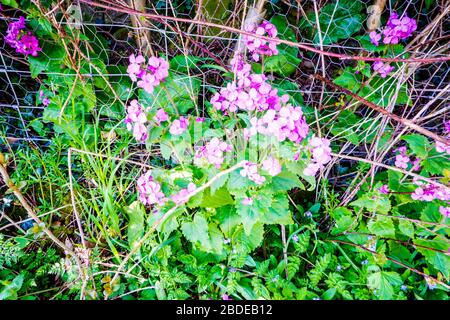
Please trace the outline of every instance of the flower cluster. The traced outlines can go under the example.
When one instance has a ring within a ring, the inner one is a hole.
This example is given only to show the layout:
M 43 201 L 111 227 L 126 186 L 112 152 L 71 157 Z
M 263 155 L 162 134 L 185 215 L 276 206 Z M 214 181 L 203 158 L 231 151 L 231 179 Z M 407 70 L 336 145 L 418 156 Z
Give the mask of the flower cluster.
M 414 171 L 418 171 L 421 169 L 420 164 L 422 160 L 421 158 L 417 157 L 416 158 L 413 162 L 407 154 L 407 148 L 404 146 L 402 146 L 393 151 L 398 153 L 395 158 L 395 166 L 402 169 L 407 169 L 409 163 L 410 164 L 411 162 L 412 167 L 410 168 Z
M 271 176 L 275 176 L 279 174 L 281 171 L 281 166 L 278 160 L 272 157 L 268 157 L 267 159 L 262 162 L 262 168 L 268 172 Z
M 308 164 L 303 173 L 308 176 L 315 176 L 316 172 L 323 168 L 325 164 L 331 160 L 331 148 L 329 147 L 330 143 L 328 139 L 316 137 L 311 137 L 309 144 L 312 148 L 311 152 L 312 156 L 312 162 Z
M 179 135 L 183 133 L 187 129 L 188 125 L 188 119 L 187 119 L 182 116 L 180 118 L 173 121 L 170 127 L 169 132 L 173 135 Z
M 450 218 L 450 207 L 448 207 L 440 206 L 439 210 L 441 214 L 445 217 Z
M 195 157 L 205 159 L 209 164 L 213 164 L 218 170 L 220 168 L 224 160 L 224 152 L 232 152 L 232 147 L 231 145 L 219 140 L 216 136 L 204 146 L 201 146 L 197 148 Z
M 42 50 L 39 46 L 39 42 L 37 38 L 30 32 L 23 31 L 26 28 L 25 23 L 25 19 L 22 15 L 18 21 L 9 23 L 5 40 L 6 44 L 7 43 L 19 53 L 29 56 L 27 55 L 38 56 L 38 52 Z
M 146 124 L 147 122 L 147 117 L 143 110 L 141 106 L 135 98 L 130 103 L 126 110 L 127 111 L 127 115 L 124 121 L 126 124 L 128 130 L 133 132 L 133 135 L 136 140 L 140 142 L 145 142 L 148 136 Z
M 373 63 L 372 67 L 374 71 L 379 73 L 382 78 L 384 78 L 391 72 L 396 68 L 392 66 L 391 67 L 388 63 L 384 63 L 381 61 L 377 61 Z
M 246 161 L 248 162 L 244 163 L 243 168 L 240 172 L 240 176 L 246 177 L 254 182 L 258 185 L 259 185 L 265 182 L 265 177 L 261 176 L 258 172 L 258 169 L 256 164 L 251 162 Z
M 189 183 L 187 187 L 187 188 L 182 189 L 177 193 L 175 195 L 171 196 L 171 200 L 177 205 L 183 204 L 187 202 L 189 200 L 189 196 L 192 192 L 196 190 L 196 185 L 193 183 Z
M 403 40 L 411 36 L 413 32 L 417 30 L 417 24 L 415 19 L 410 19 L 405 13 L 405 16 L 399 19 L 397 12 L 392 12 L 388 20 L 386 26 L 382 30 L 380 34 L 375 31 L 373 31 L 369 34 L 371 42 L 375 45 L 378 46 L 381 39 L 381 35 L 383 35 L 383 44 L 398 44 L 400 40 Z
M 244 35 L 243 39 L 248 49 L 251 54 L 254 61 L 259 61 L 260 55 L 264 55 L 269 56 L 278 54 L 277 45 L 276 41 L 265 40 L 248 35 Z M 274 25 L 267 21 L 263 21 L 261 24 L 257 25 L 253 23 L 245 26 L 245 31 L 261 36 L 265 36 L 276 39 L 277 34 L 277 30 Z
M 439 141 L 436 141 L 436 151 L 439 152 L 445 152 L 448 154 L 450 154 L 450 146 L 443 143 Z M 446 137 L 448 139 L 450 139 L 450 120 L 448 121 L 444 121 L 444 125 Z
M 44 106 L 48 106 L 50 103 L 50 99 L 44 95 L 44 91 L 42 90 L 40 90 L 39 95 L 39 99 L 42 103 Z
M 277 110 L 281 109 L 282 104 L 288 102 L 289 96 L 285 95 L 280 98 L 278 95 L 278 90 L 272 87 L 267 81 L 267 77 L 262 74 L 251 74 L 249 65 L 243 62 L 241 56 L 237 56 L 232 62 L 232 66 L 237 76 L 237 82 L 230 82 L 211 98 L 211 102 L 214 108 L 221 111 L 235 112 L 239 110 L 246 110 L 250 111 L 257 110 L 259 111 L 272 109 Z
M 426 201 L 432 201 L 436 199 L 444 201 L 450 201 L 450 191 L 448 191 L 448 189 L 429 183 L 424 185 L 420 182 L 419 185 L 412 194 L 411 198 L 415 200 Z
M 130 78 L 133 82 L 137 82 L 137 86 L 144 89 L 147 93 L 152 93 L 155 87 L 157 86 L 168 76 L 169 64 L 167 61 L 162 58 L 156 57 L 150 57 L 145 65 L 145 58 L 141 55 L 135 56 L 133 53 L 129 58 L 129 64 L 127 70 Z
M 268 136 L 274 136 L 281 142 L 287 139 L 298 144 L 308 135 L 309 128 L 303 115 L 302 109 L 299 107 L 295 107 L 288 105 L 281 108 L 278 111 L 273 109 L 267 110 L 261 118 L 254 117 L 250 119 L 251 127 L 244 129 L 244 137 L 250 137 L 255 135 L 258 133 Z
M 139 200 L 145 205 L 163 205 L 167 200 L 164 194 L 161 190 L 161 186 L 158 182 L 154 181 L 151 175 L 151 171 L 148 171 L 140 177 L 139 176 L 137 183 L 137 187 L 139 195 Z

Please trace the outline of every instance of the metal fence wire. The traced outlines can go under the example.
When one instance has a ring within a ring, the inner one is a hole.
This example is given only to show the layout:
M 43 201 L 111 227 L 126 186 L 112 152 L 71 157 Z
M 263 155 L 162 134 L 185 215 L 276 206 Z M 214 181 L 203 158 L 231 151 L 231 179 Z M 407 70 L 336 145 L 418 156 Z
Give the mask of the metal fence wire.
M 449 23 L 448 16 L 450 9 L 447 1 L 410 0 L 406 1 L 305 1 L 295 0 L 247 1 L 179 0 L 137 1 L 55 1 L 50 9 L 45 9 L 47 17 L 54 19 L 61 26 L 67 25 L 94 33 L 100 42 L 105 44 L 103 48 L 107 63 L 106 68 L 126 64 L 129 54 L 149 50 L 170 57 L 186 55 L 220 59 L 225 65 L 232 56 L 241 35 L 223 28 L 206 26 L 197 21 L 212 23 L 241 30 L 245 19 L 255 7 L 259 18 L 268 19 L 281 16 L 287 23 L 288 33 L 293 33 L 293 42 L 321 50 L 326 53 L 336 53 L 352 57 L 368 55 L 358 37 L 368 33 L 367 21 L 370 16 L 370 6 L 385 2 L 380 23 L 386 22 L 389 11 L 405 13 L 418 21 L 418 30 L 407 44 L 404 50 L 410 57 L 423 58 L 445 57 L 448 53 Z M 16 10 L 5 8 L 0 14 L 0 72 L 0 129 L 4 135 L 14 141 L 23 139 L 46 143 L 48 138 L 41 136 L 31 125 L 33 120 L 41 116 L 45 106 L 36 102 L 40 83 L 48 74 L 46 69 L 33 79 L 25 58 L 16 55 L 4 41 L 7 24 L 17 19 L 20 13 Z M 437 124 L 435 117 L 426 117 L 439 111 L 444 117 L 448 107 L 449 69 L 446 60 L 432 63 L 405 63 L 395 71 L 393 86 L 400 81 L 407 84 L 407 90 L 412 102 L 410 106 L 394 110 L 405 117 L 410 118 L 420 112 L 420 125 L 433 129 Z M 339 97 L 339 92 L 312 78 L 313 74 L 318 73 L 330 79 L 336 78 L 346 66 L 355 65 L 356 60 L 333 58 L 326 54 L 295 48 L 290 55 L 295 58 L 285 61 L 286 65 L 291 64 L 289 75 L 272 74 L 273 78 L 286 80 L 298 85 L 296 91 L 302 94 L 305 105 L 320 109 Z M 198 68 L 191 71 L 201 80 L 205 95 L 199 102 L 204 104 L 210 97 L 207 88 L 220 86 L 222 82 L 215 71 Z M 82 76 L 95 77 L 109 76 L 112 86 L 127 74 L 101 74 L 91 68 L 91 72 Z M 348 28 L 351 23 L 361 24 L 360 32 L 346 37 Z M 357 126 L 345 132 L 335 134 L 335 138 L 363 129 Z M 354 4 L 362 8 L 355 15 Z M 335 39 L 331 35 L 340 34 L 345 36 Z M 364 115 L 372 122 L 370 111 Z M 141 15 L 129 14 L 140 10 Z M 173 17 L 184 19 L 178 22 Z

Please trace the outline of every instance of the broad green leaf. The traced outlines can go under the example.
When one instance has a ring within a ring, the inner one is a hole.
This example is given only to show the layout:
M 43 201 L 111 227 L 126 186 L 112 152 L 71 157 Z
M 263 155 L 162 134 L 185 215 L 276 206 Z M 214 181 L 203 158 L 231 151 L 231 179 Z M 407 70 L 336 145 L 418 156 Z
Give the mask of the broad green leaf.
M 378 236 L 383 237 L 394 238 L 395 236 L 395 228 L 392 219 L 384 216 L 378 216 L 374 219 L 370 220 L 368 224 L 368 228 L 371 233 L 373 233 Z
M 230 194 L 226 188 L 223 187 L 219 189 L 213 194 L 210 193 L 210 188 L 206 189 L 204 193 L 202 201 L 200 205 L 202 207 L 212 208 L 216 208 L 224 206 L 233 203 L 233 200 Z
M 283 225 L 292 224 L 293 222 L 291 217 L 291 213 L 289 209 L 289 201 L 287 197 L 284 193 L 277 193 L 272 199 L 272 203 L 269 209 L 268 207 L 268 212 L 261 216 L 261 221 L 267 224 L 279 224 Z
M 424 159 L 428 156 L 428 152 L 431 148 L 431 144 L 430 143 L 426 137 L 418 134 L 410 134 L 402 137 L 403 141 L 404 139 L 408 144 L 408 146 L 412 151 L 415 155 L 423 159 Z
M 130 206 L 126 208 L 126 210 L 129 219 L 128 224 L 128 242 L 131 248 L 133 248 L 135 242 L 141 238 L 143 234 L 144 230 L 144 219 L 145 211 L 141 204 L 137 201 L 134 201 Z
M 395 272 L 383 271 L 379 271 L 371 274 L 367 277 L 367 284 L 369 288 L 376 291 L 376 296 L 383 300 L 389 300 L 393 298 L 394 294 L 394 287 L 399 287 L 403 282 L 399 274 Z
M 350 203 L 350 206 L 354 206 L 367 209 L 370 212 L 374 212 L 386 214 L 390 212 L 391 206 L 389 199 L 386 195 L 380 194 L 376 192 L 372 192 L 364 195 L 360 198 Z
M 276 176 L 273 177 L 271 185 L 273 189 L 273 191 L 288 191 L 294 188 L 306 189 L 305 188 L 305 187 L 296 174 L 292 173 L 291 172 L 287 170 L 283 170 L 281 173 Z
M 450 256 L 445 253 L 437 251 L 438 250 L 448 252 L 449 245 L 447 240 L 436 237 L 436 238 L 432 240 L 422 239 L 414 239 L 414 243 L 417 245 L 416 248 L 425 258 L 428 263 L 443 274 L 446 279 L 449 279 L 450 275 Z
M 413 239 L 414 237 L 414 227 L 413 223 L 407 220 L 401 219 L 399 219 L 399 223 L 398 225 L 400 232 L 409 237 Z

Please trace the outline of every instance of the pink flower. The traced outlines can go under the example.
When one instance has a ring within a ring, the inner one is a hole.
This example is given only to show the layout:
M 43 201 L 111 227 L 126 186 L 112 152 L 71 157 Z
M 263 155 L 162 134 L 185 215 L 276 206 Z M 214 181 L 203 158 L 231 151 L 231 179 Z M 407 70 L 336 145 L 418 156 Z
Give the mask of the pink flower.
M 129 106 L 127 106 L 127 115 L 124 121 L 126 124 L 128 130 L 133 132 L 133 135 L 137 141 L 141 142 L 145 142 L 148 136 L 147 129 L 145 125 L 147 121 L 147 118 L 140 105 L 136 99 L 131 101 Z
M 224 160 L 224 152 L 232 152 L 232 147 L 231 145 L 219 140 L 217 137 L 215 137 L 208 142 L 205 146 L 197 147 L 196 154 L 196 158 L 201 158 L 206 160 L 209 164 L 213 164 L 216 168 L 220 168 Z
M 379 44 L 380 39 L 381 41 L 381 34 L 376 33 L 378 32 L 373 31 L 369 33 L 370 41 L 376 46 L 380 45 Z
M 389 189 L 387 185 L 382 185 L 378 190 L 380 193 L 385 194 L 389 194 Z
M 450 199 L 450 193 L 447 188 L 442 188 L 432 184 L 426 184 L 425 186 L 421 186 L 416 188 L 414 192 L 411 194 L 411 198 L 415 200 L 426 201 L 428 202 L 436 199 L 444 201 L 449 201 Z
M 181 116 L 179 119 L 173 121 L 170 127 L 169 132 L 173 135 L 179 135 L 181 134 L 187 129 L 188 125 L 188 120 L 185 118 Z
M 251 197 L 247 197 L 245 198 L 240 202 L 244 205 L 252 205 L 253 203 L 253 199 Z
M 268 158 L 262 162 L 262 168 L 268 172 L 271 176 L 274 176 L 278 175 L 281 171 L 281 166 L 277 159 L 273 158 L 274 157 L 270 157 Z
M 399 168 L 406 169 L 408 165 L 409 161 L 410 163 L 410 158 L 406 156 L 400 154 L 395 157 L 395 166 Z
M 196 190 L 196 185 L 193 183 L 189 183 L 187 187 L 188 188 L 182 189 L 176 194 L 171 197 L 172 201 L 173 201 L 178 205 L 185 203 L 189 200 L 190 196 L 191 193 Z
M 168 114 L 163 110 L 165 109 L 158 109 L 154 118 L 155 121 L 158 125 L 162 122 L 164 122 L 168 120 L 169 119 Z
M 273 41 L 269 41 L 251 36 L 247 35 L 244 35 L 243 38 L 248 50 L 252 56 L 253 61 L 259 61 L 260 55 L 264 55 L 269 56 L 278 54 L 276 39 L 277 33 L 276 27 L 268 21 L 263 21 L 259 26 L 253 23 L 249 24 L 245 27 L 245 31 L 258 35 L 263 36 L 267 36 L 275 39 Z
M 386 26 L 382 31 L 383 37 L 384 35 L 383 43 L 388 44 L 396 44 L 412 35 L 412 34 L 417 28 L 417 24 L 415 20 L 410 18 L 406 15 L 402 18 L 400 20 L 396 12 L 392 12 L 390 16 Z
M 265 177 L 262 176 L 258 174 L 257 165 L 253 163 L 247 161 L 244 165 L 242 170 L 240 171 L 240 175 L 244 177 L 246 177 L 254 182 L 258 185 L 259 185 L 265 182 Z
M 22 15 L 18 21 L 9 23 L 5 38 L 5 42 L 15 49 L 17 53 L 21 53 L 27 56 L 29 55 L 36 56 L 38 55 L 38 52 L 42 50 L 39 46 L 39 42 L 37 38 L 30 32 L 25 32 L 24 29 L 26 28 L 25 23 L 25 19 Z
M 147 62 L 147 64 L 145 67 L 145 59 L 141 54 L 136 57 L 133 53 L 129 58 L 129 64 L 127 68 L 127 72 L 130 78 L 133 82 L 137 82 L 137 86 L 144 89 L 146 92 L 151 93 L 153 92 L 155 87 L 159 85 L 169 74 L 169 63 L 163 59 L 158 57 L 150 57 Z
M 153 204 L 163 205 L 167 200 L 164 194 L 161 190 L 161 185 L 155 181 L 151 175 L 151 171 L 148 171 L 140 177 L 139 176 L 137 183 L 137 187 L 139 194 L 139 200 L 145 205 L 155 205 Z
M 198 123 L 203 123 L 205 120 L 205 118 L 203 117 L 197 117 L 195 121 Z
M 380 75 L 380 77 L 384 78 L 391 72 L 396 68 L 394 67 L 393 67 L 386 63 L 385 65 L 382 61 L 376 61 L 372 66 L 373 70 L 379 73 Z
M 330 143 L 328 139 L 316 137 L 312 137 L 309 142 L 309 145 L 311 149 L 311 163 L 308 164 L 303 173 L 308 176 L 315 176 L 316 172 L 323 168 L 325 164 L 331 160 L 331 148 L 329 147 Z
M 450 207 L 448 207 L 440 206 L 439 211 L 443 216 L 449 218 L 450 216 Z

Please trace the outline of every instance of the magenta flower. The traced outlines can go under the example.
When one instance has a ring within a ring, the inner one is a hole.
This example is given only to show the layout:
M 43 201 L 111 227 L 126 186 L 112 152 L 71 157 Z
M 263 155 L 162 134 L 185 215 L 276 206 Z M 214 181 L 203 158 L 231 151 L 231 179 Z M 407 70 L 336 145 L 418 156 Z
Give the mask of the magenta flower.
M 398 44 L 400 40 L 403 40 L 411 36 L 413 32 L 417 30 L 417 24 L 415 20 L 410 18 L 406 15 L 400 20 L 397 13 L 393 12 L 390 16 L 386 26 L 382 31 L 383 37 L 383 43 L 388 44 Z
M 148 137 L 147 128 L 145 124 L 147 123 L 147 117 L 143 111 L 141 106 L 136 99 L 131 101 L 129 106 L 127 106 L 127 115 L 124 121 L 126 124 L 128 130 L 133 132 L 134 138 L 139 142 L 145 142 Z
M 173 121 L 170 127 L 169 132 L 173 135 L 179 135 L 181 134 L 187 129 L 188 125 L 188 121 L 186 118 L 182 117 L 181 117 L 178 119 Z
M 329 147 L 330 143 L 328 139 L 316 137 L 312 137 L 309 142 L 309 145 L 311 149 L 311 155 L 312 155 L 311 159 L 312 161 L 308 164 L 303 173 L 308 176 L 313 176 L 321 169 L 325 167 L 323 166 L 331 160 L 331 148 Z
M 413 193 L 411 194 L 411 198 L 415 200 L 425 201 L 429 202 L 434 200 L 436 199 L 444 201 L 450 201 L 450 193 L 446 188 L 442 188 L 432 184 L 426 184 L 425 186 L 421 186 L 417 187 Z
M 188 188 L 182 189 L 176 194 L 172 196 L 171 195 L 171 200 L 175 202 L 176 205 L 179 205 L 185 203 L 189 200 L 190 196 L 191 193 L 196 190 L 196 185 L 193 183 L 189 183 L 187 187 Z
M 444 217 L 449 218 L 450 218 L 450 207 L 448 207 L 440 206 L 439 211 Z
M 5 42 L 7 43 L 19 53 L 29 56 L 27 55 L 38 56 L 38 52 L 42 50 L 39 46 L 39 42 L 37 38 L 30 32 L 25 32 L 25 19 L 22 15 L 18 21 L 9 23 L 5 38 Z
M 380 39 L 381 41 L 381 34 L 376 33 L 378 32 L 373 31 L 369 33 L 370 41 L 376 46 L 380 45 L 379 44 Z
M 130 78 L 133 82 L 137 81 L 137 85 L 139 88 L 143 88 L 146 92 L 151 93 L 153 92 L 155 87 L 159 85 L 168 75 L 169 63 L 162 58 L 156 57 L 150 57 L 147 62 L 147 65 L 145 65 L 145 58 L 141 55 L 136 56 L 133 54 L 129 56 L 129 64 L 127 68 L 127 72 Z
M 145 205 L 163 205 L 167 200 L 164 194 L 161 190 L 161 185 L 155 181 L 151 175 L 151 171 L 148 171 L 140 177 L 139 176 L 137 183 L 137 187 L 139 194 L 139 200 Z
M 385 194 L 389 194 L 389 189 L 387 185 L 382 185 L 378 190 L 380 193 Z
M 382 78 L 384 78 L 391 72 L 396 68 L 386 63 L 385 65 L 382 61 L 375 61 L 372 66 L 373 70 L 379 73 Z
M 252 205 L 253 203 L 253 198 L 249 197 L 246 197 L 240 202 L 244 205 Z

